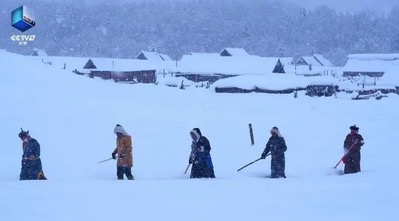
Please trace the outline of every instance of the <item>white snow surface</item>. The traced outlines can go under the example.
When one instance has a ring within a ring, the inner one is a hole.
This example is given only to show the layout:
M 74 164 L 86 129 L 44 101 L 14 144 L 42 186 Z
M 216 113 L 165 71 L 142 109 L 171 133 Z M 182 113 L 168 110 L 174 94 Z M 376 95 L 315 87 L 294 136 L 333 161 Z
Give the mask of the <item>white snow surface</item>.
M 2 154 L 0 180 L 0 218 L 5 221 L 21 221 L 146 220 L 328 220 L 396 221 L 399 217 L 397 209 L 399 176 L 399 137 L 399 96 L 395 95 L 379 100 L 355 100 L 329 97 L 312 98 L 304 96 L 258 94 L 218 94 L 202 88 L 189 88 L 185 90 L 158 85 L 136 85 L 120 84 L 76 75 L 68 71 L 42 64 L 34 59 L 0 51 L 0 124 Z M 217 178 L 192 180 L 183 172 L 187 165 L 191 141 L 188 131 L 198 126 L 211 142 L 213 161 Z M 31 135 L 39 141 L 44 171 L 49 181 L 19 181 L 20 159 L 22 153 L 21 142 L 17 135 L 21 127 L 30 130 Z M 238 168 L 260 157 L 269 136 L 269 129 L 276 125 L 285 137 L 288 147 L 286 154 L 286 179 L 266 179 L 270 172 L 270 158 L 256 163 L 237 173 Z M 108 159 L 116 145 L 113 127 L 120 123 L 133 138 L 134 152 L 134 165 L 132 169 L 136 181 L 116 180 L 116 166 L 114 161 L 97 164 L 100 160 Z M 362 173 L 338 176 L 333 168 L 343 153 L 342 147 L 344 138 L 353 124 L 358 125 L 365 141 L 362 151 Z M 250 145 L 248 123 L 254 124 L 255 146 Z
M 216 81 L 213 85 L 215 87 L 225 88 L 230 87 L 236 87 L 250 90 L 256 87 L 263 89 L 276 90 L 280 90 L 301 88 L 305 88 L 310 85 L 335 85 L 338 80 L 330 76 L 308 77 L 298 76 L 290 74 L 270 74 L 266 76 L 248 75 L 250 76 L 238 76 L 224 79 Z

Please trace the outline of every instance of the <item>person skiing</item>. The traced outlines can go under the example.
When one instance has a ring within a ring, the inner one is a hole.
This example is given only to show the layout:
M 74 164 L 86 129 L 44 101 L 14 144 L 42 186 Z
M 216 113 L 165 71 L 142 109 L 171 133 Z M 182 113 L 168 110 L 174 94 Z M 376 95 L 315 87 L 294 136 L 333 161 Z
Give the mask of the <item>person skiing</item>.
M 265 159 L 268 153 L 270 152 L 271 154 L 271 173 L 270 178 L 286 178 L 285 173 L 285 151 L 287 150 L 287 146 L 286 145 L 285 140 L 282 136 L 277 127 L 273 127 L 270 131 L 271 135 L 262 154 L 261 155 L 261 159 Z
M 346 153 L 345 157 L 343 159 L 344 164 L 345 162 L 344 173 L 345 174 L 361 172 L 360 165 L 361 156 L 360 152 L 361 148 L 364 144 L 364 140 L 362 136 L 358 133 L 359 129 L 360 128 L 355 125 L 351 126 L 350 127 L 350 132 L 346 137 L 344 143 L 344 150 Z
M 131 169 L 133 165 L 133 157 L 132 150 L 133 150 L 131 137 L 120 124 L 117 124 L 114 129 L 114 133 L 115 133 L 117 137 L 116 142 L 116 146 L 117 146 L 113 152 L 112 153 L 112 157 L 113 159 L 117 159 L 117 178 L 118 180 L 122 180 L 124 179 L 124 175 L 126 175 L 127 179 L 130 180 L 134 180 L 134 178 L 131 172 Z
M 47 180 L 47 179 L 43 172 L 42 167 L 42 163 L 40 157 L 40 145 L 37 140 L 30 136 L 29 131 L 24 131 L 21 127 L 21 131 L 18 135 L 22 142 L 23 156 L 22 154 L 21 167 L 20 180 Z
M 190 173 L 190 178 L 215 178 L 214 169 L 210 153 L 211 148 L 209 140 L 204 136 L 202 134 L 199 128 L 195 128 L 189 132 L 192 139 L 191 152 L 189 159 L 189 164 L 192 164 L 191 175 Z

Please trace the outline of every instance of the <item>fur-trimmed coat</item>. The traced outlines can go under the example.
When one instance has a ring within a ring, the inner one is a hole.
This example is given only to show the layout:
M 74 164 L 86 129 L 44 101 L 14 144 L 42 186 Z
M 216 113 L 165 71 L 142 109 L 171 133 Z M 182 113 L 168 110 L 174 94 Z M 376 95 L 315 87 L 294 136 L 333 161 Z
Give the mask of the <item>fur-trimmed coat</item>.
M 132 167 L 133 165 L 133 152 L 132 154 L 133 149 L 132 144 L 132 140 L 130 136 L 127 135 L 120 138 L 117 138 L 116 143 L 116 148 L 113 153 L 117 153 L 117 167 Z
M 352 149 L 351 147 L 351 152 L 361 151 L 361 146 L 365 145 L 364 144 L 364 141 L 363 137 L 359 134 L 358 133 L 354 133 L 354 134 L 351 133 L 347 135 L 344 142 L 344 146 L 345 150 L 349 150 L 349 148 L 353 145 Z
M 344 173 L 346 174 L 359 172 L 361 171 L 360 164 L 361 158 L 361 154 L 360 152 L 361 148 L 364 144 L 364 140 L 362 136 L 360 134 L 356 133 L 351 133 L 346 136 L 344 143 L 344 147 L 345 151 L 349 151 L 346 155 L 343 160 L 345 164 Z

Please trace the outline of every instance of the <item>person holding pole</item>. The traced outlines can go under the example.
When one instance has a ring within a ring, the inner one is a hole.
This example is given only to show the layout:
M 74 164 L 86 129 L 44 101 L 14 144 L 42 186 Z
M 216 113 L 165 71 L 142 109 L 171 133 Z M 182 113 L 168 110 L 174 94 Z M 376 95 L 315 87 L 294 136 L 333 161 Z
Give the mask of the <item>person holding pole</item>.
M 277 127 L 273 127 L 270 131 L 271 135 L 261 156 L 261 159 L 265 159 L 269 152 L 271 153 L 271 173 L 270 178 L 286 178 L 285 173 L 285 153 L 287 149 L 286 145 L 285 140 L 282 136 Z
M 118 180 L 122 180 L 124 179 L 124 175 L 126 175 L 127 179 L 130 180 L 134 180 L 134 178 L 131 172 L 131 167 L 132 169 L 133 163 L 132 144 L 131 137 L 125 130 L 121 125 L 117 124 L 115 128 L 114 129 L 114 133 L 115 133 L 117 137 L 116 142 L 117 147 L 115 149 L 112 153 L 112 157 L 113 159 L 117 159 L 117 178 Z
M 191 175 L 190 173 L 190 178 L 215 178 L 214 170 L 212 161 L 210 153 L 211 149 L 210 143 L 208 139 L 204 136 L 202 134 L 199 128 L 195 128 L 189 132 L 192 139 L 191 152 L 189 159 L 189 165 L 192 164 Z
M 351 126 L 350 127 L 350 132 L 346 137 L 344 143 L 344 149 L 346 153 L 342 160 L 345 164 L 344 170 L 344 174 L 356 173 L 361 171 L 360 166 L 361 155 L 360 152 L 361 148 L 364 144 L 364 140 L 362 136 L 358 133 L 359 129 L 360 128 L 355 125 Z

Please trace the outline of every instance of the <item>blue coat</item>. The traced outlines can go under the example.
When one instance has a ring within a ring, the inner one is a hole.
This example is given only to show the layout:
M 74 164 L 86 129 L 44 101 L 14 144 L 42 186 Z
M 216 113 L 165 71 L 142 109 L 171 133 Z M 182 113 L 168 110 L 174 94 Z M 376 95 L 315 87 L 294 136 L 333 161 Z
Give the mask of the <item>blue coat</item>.
M 209 140 L 204 136 L 202 136 L 197 140 L 199 141 L 193 141 L 191 146 L 192 150 L 191 154 L 192 156 L 192 168 L 190 178 L 215 178 L 214 169 L 213 170 L 213 165 L 210 153 L 211 148 Z

